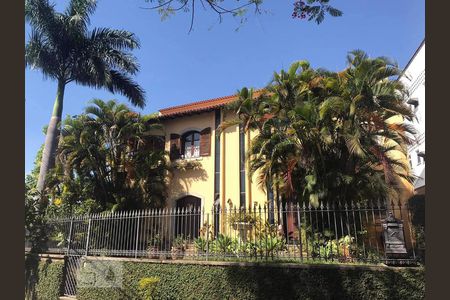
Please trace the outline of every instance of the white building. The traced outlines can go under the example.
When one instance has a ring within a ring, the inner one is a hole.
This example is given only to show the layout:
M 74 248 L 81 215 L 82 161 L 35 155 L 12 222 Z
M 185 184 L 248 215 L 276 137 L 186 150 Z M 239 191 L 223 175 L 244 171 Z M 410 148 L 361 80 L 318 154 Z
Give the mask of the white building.
M 414 174 L 417 178 L 414 183 L 414 189 L 417 194 L 425 194 L 425 39 L 418 48 L 408 63 L 399 79 L 402 82 L 408 87 L 409 95 L 409 99 L 407 103 L 410 104 L 415 112 L 417 119 L 412 122 L 417 132 L 415 136 L 416 139 L 414 144 L 408 150 L 410 162 Z

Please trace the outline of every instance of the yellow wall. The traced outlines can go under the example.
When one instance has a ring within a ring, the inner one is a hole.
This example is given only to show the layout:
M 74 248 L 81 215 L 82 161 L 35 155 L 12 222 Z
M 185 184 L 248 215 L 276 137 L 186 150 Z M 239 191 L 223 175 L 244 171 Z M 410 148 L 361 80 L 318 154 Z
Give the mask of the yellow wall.
M 250 183 L 251 189 L 251 197 L 252 197 L 251 201 L 252 207 L 256 204 L 257 205 L 261 205 L 262 207 L 265 203 L 267 206 L 267 195 L 266 191 L 262 189 L 258 183 L 259 181 L 259 172 L 257 172 L 250 178 L 251 184 Z M 252 132 L 250 132 L 250 144 L 252 142 L 251 141 L 257 134 L 256 130 Z M 249 140 L 247 137 L 246 139 L 246 143 L 248 144 Z M 249 145 L 245 145 L 247 150 L 249 146 Z M 249 196 L 248 192 L 247 195 Z M 248 164 L 248 159 L 247 162 Z
M 221 168 L 222 176 L 224 176 L 225 186 L 221 185 L 221 195 L 223 195 L 222 201 L 222 207 L 229 207 L 228 203 L 230 199 L 234 207 L 239 207 L 239 196 L 240 192 L 239 187 L 239 126 L 235 125 L 228 128 L 223 133 L 221 142 L 223 150 L 225 146 L 225 151 L 222 151 L 221 156 L 224 154 L 224 166 Z M 229 113 L 224 116 L 224 121 L 234 118 L 234 114 Z
M 211 127 L 211 152 L 210 156 L 204 156 L 197 158 L 189 159 L 193 161 L 197 161 L 201 164 L 201 168 L 194 170 L 175 170 L 169 181 L 168 198 L 167 207 L 175 207 L 176 200 L 184 196 L 189 195 L 195 196 L 201 198 L 202 202 L 202 208 L 208 211 L 212 209 L 214 193 L 214 153 L 215 149 L 214 140 L 215 133 L 214 126 L 214 112 L 207 112 L 198 115 L 186 116 L 168 120 L 162 122 L 165 128 L 165 134 L 166 140 L 165 147 L 166 151 L 170 151 L 170 134 L 175 133 L 181 135 L 186 132 L 192 130 L 196 130 L 200 131 L 207 127 Z
M 222 149 L 225 147 L 225 168 L 221 169 L 226 171 L 224 175 L 225 177 L 225 192 L 223 206 L 224 202 L 228 206 L 228 200 L 230 199 L 234 207 L 239 207 L 240 203 L 240 197 L 239 178 L 240 180 L 239 163 L 240 159 L 239 154 L 239 125 L 235 125 L 228 128 L 224 131 L 225 140 L 221 139 Z M 246 173 L 245 171 L 246 178 L 245 182 L 246 202 L 246 207 L 252 206 L 256 203 L 263 205 L 266 201 L 267 197 L 265 192 L 258 186 L 257 173 L 250 177 L 248 161 L 246 158 Z M 255 132 L 245 133 L 245 152 L 247 153 L 251 139 L 255 136 Z M 235 115 L 231 113 L 224 115 L 224 121 L 233 119 Z M 221 196 L 223 193 L 223 188 L 221 185 Z M 250 138 L 249 140 L 248 134 L 250 134 Z
M 202 202 L 202 207 L 206 212 L 212 210 L 214 198 L 214 164 L 215 142 L 215 112 L 207 112 L 196 115 L 177 117 L 177 118 L 165 120 L 162 122 L 165 128 L 165 132 L 166 142 L 165 147 L 168 152 L 170 149 L 170 134 L 175 133 L 181 135 L 185 132 L 191 130 L 196 130 L 200 131 L 207 127 L 211 127 L 211 152 L 210 156 L 204 156 L 197 159 L 191 159 L 199 162 L 202 167 L 198 170 L 176 170 L 170 180 L 167 207 L 175 207 L 176 200 L 187 195 L 192 195 L 201 198 Z M 240 193 L 239 186 L 239 126 L 235 125 L 228 128 L 221 133 L 220 138 L 221 153 L 220 158 L 220 202 L 222 207 L 229 207 L 228 200 L 231 200 L 233 207 L 239 207 L 239 197 Z M 266 194 L 257 184 L 257 174 L 254 175 L 252 179 L 249 178 L 248 161 L 246 161 L 246 206 L 257 203 L 263 205 L 267 200 Z M 224 120 L 229 120 L 235 117 L 230 113 L 224 116 Z M 245 149 L 247 152 L 249 140 L 246 134 L 245 141 Z M 254 137 L 255 133 L 251 133 L 250 138 Z

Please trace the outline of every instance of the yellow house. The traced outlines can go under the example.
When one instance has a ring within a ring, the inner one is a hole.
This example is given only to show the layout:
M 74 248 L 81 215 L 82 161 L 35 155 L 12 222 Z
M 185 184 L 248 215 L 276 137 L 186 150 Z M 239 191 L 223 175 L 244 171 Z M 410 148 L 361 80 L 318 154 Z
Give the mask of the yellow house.
M 205 216 L 209 216 L 208 224 L 218 224 L 213 228 L 217 232 L 225 232 L 229 230 L 224 221 L 223 208 L 229 209 L 231 203 L 233 208 L 252 207 L 256 205 L 267 206 L 269 200 L 268 193 L 258 184 L 257 173 L 250 179 L 249 172 L 249 164 L 246 155 L 250 143 L 256 132 L 244 132 L 239 125 L 233 125 L 220 132 L 219 125 L 224 121 L 235 119 L 234 112 L 224 109 L 226 105 L 236 100 L 237 96 L 233 95 L 161 109 L 158 118 L 164 128 L 164 148 L 169 154 L 171 161 L 181 167 L 173 171 L 169 179 L 168 196 L 166 200 L 166 208 L 195 208 L 205 212 L 187 222 L 196 223 L 188 231 L 196 236 L 200 226 L 205 223 Z M 411 195 L 411 184 L 403 180 L 399 180 L 403 188 L 399 197 L 402 202 Z M 287 232 L 293 231 L 295 220 L 294 216 L 289 213 L 286 217 Z M 407 160 L 399 151 L 391 151 L 390 155 L 398 159 Z M 220 207 L 222 210 L 220 218 L 213 210 Z M 407 212 L 403 206 L 401 214 L 407 215 Z M 392 122 L 400 121 L 393 118 Z
M 165 145 L 165 150 L 169 152 L 171 161 L 181 165 L 188 165 L 193 162 L 197 167 L 174 171 L 169 182 L 168 197 L 166 203 L 169 208 L 178 207 L 194 206 L 210 212 L 217 206 L 229 208 L 230 202 L 233 207 L 252 207 L 256 204 L 264 204 L 267 200 L 267 194 L 257 185 L 257 181 L 249 177 L 248 162 L 245 156 L 252 133 L 244 133 L 237 124 L 219 133 L 218 127 L 222 121 L 234 118 L 234 114 L 225 112 L 224 106 L 238 98 L 233 95 L 166 108 L 159 111 L 159 120 L 164 125 Z

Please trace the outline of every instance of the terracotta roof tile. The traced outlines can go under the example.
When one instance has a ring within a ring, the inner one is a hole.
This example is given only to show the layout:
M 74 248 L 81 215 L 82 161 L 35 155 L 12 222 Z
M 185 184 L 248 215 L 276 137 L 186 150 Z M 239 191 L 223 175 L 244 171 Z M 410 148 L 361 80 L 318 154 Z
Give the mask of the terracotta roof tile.
M 194 113 L 196 113 L 209 110 L 223 106 L 236 100 L 238 96 L 236 95 L 230 95 L 206 100 L 198 101 L 181 105 L 166 108 L 159 110 L 160 114 L 160 117 L 164 118 L 168 117 L 172 117 Z M 262 89 L 253 91 L 259 94 L 262 90 Z

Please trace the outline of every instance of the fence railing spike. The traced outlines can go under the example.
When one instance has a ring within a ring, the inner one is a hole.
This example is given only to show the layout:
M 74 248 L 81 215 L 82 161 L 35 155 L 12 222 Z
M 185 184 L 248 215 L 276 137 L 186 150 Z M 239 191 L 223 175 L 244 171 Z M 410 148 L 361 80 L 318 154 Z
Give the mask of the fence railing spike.
M 58 232 L 67 232 L 72 220 L 73 232 L 70 245 L 70 253 L 86 253 L 90 255 L 99 255 L 102 250 L 104 255 L 137 257 L 146 255 L 147 247 L 158 244 L 157 255 L 169 253 L 175 236 L 182 234 L 190 239 L 189 243 L 199 236 L 206 237 L 203 226 L 206 222 L 213 227 L 208 231 L 208 246 L 216 241 L 219 233 L 231 238 L 231 244 L 247 247 L 246 243 L 251 242 L 261 246 L 254 253 L 244 253 L 233 246 L 227 253 L 208 252 L 209 257 L 217 258 L 235 256 L 238 261 L 243 257 L 274 258 L 298 260 L 306 259 L 339 261 L 342 259 L 367 262 L 372 257 L 383 259 L 385 254 L 383 245 L 372 235 L 380 236 L 380 221 L 386 217 L 389 209 L 400 207 L 404 212 L 395 216 L 410 224 L 409 213 L 405 204 L 395 202 L 395 207 L 385 207 L 377 209 L 367 209 L 381 200 L 374 199 L 367 202 L 351 201 L 344 199 L 328 201 L 321 199 L 318 207 L 312 208 L 312 204 L 302 200 L 298 202 L 276 202 L 277 206 L 268 208 L 268 203 L 262 202 L 244 207 L 197 206 L 192 208 L 168 207 L 136 209 L 125 211 L 106 211 L 74 216 L 57 216 L 49 220 L 52 237 Z M 237 213 L 241 215 L 249 214 L 262 221 L 252 225 L 243 223 L 230 223 L 230 216 Z M 352 242 L 352 251 L 347 253 L 345 249 L 339 246 L 339 239 L 350 234 L 356 240 Z M 273 251 L 269 248 L 271 241 L 266 239 L 270 235 L 285 246 L 284 251 Z M 332 247 L 330 254 L 326 251 L 322 251 L 315 241 L 319 233 L 325 244 Z M 61 251 L 54 240 L 50 239 L 48 251 Z M 201 251 L 192 252 L 185 251 L 199 259 L 203 258 Z M 89 239 L 87 241 L 88 223 L 91 219 Z M 160 238 L 158 242 L 153 239 L 160 233 Z M 153 216 L 140 220 L 139 216 Z M 328 244 L 331 239 L 337 243 Z

